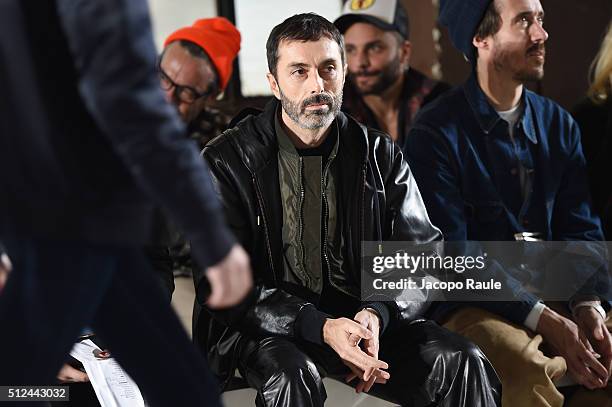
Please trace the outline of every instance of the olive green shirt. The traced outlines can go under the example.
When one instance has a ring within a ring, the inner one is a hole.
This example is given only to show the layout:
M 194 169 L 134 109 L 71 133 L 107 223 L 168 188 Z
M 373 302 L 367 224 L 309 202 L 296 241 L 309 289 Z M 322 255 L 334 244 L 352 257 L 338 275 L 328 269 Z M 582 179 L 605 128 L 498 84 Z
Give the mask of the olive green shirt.
M 325 272 L 328 266 L 322 263 L 340 257 L 340 253 L 330 255 L 329 251 L 322 248 L 323 242 L 327 242 L 327 249 L 333 247 L 334 237 L 340 235 L 337 230 L 335 177 L 329 175 L 334 173 L 333 163 L 338 147 L 337 127 L 335 123 L 327 137 L 332 137 L 328 142 L 335 141 L 329 156 L 308 154 L 309 150 L 318 153 L 318 149 L 297 150 L 284 130 L 277 115 L 275 127 L 279 148 L 278 158 L 279 182 L 283 211 L 283 224 L 282 231 L 285 281 L 304 287 L 318 295 L 322 293 L 324 286 Z

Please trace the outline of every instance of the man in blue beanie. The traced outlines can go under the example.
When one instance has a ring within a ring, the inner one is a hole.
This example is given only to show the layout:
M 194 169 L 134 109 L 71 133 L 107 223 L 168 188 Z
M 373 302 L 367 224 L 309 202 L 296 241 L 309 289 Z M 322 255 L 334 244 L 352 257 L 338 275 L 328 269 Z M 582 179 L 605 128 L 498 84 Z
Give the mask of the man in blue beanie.
M 591 211 L 579 130 L 571 116 L 554 102 L 527 90 L 523 83 L 542 79 L 544 73 L 545 45 L 548 35 L 543 26 L 544 12 L 539 0 L 442 0 L 440 6 L 440 22 L 448 27 L 452 42 L 473 65 L 473 73 L 465 84 L 450 91 L 422 110 L 408 137 L 405 152 L 416 178 L 431 219 L 450 241 L 512 241 L 521 233 L 538 232 L 544 240 L 575 241 L 603 241 L 600 223 Z M 448 303 L 440 306 L 438 311 L 447 328 L 464 335 L 479 345 L 491 360 L 502 381 L 504 406 L 561 406 L 565 400 L 554 384 L 567 373 L 575 381 L 609 402 L 612 393 L 607 385 L 612 365 L 612 340 L 605 323 L 609 297 L 596 289 L 569 298 L 563 309 L 552 310 L 538 297 L 517 284 L 513 288 L 513 301 L 481 302 L 477 306 L 463 307 Z M 549 352 L 538 350 L 543 341 Z M 588 405 L 610 405 L 599 401 Z

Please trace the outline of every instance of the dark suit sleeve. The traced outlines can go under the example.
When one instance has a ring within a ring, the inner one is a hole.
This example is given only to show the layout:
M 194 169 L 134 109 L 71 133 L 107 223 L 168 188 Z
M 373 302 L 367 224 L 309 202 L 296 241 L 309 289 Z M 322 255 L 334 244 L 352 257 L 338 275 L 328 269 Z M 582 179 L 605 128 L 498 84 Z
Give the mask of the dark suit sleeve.
M 214 265 L 229 252 L 234 240 L 219 214 L 220 205 L 213 192 L 210 178 L 194 144 L 186 139 L 184 128 L 172 107 L 167 104 L 159 87 L 155 66 L 157 55 L 153 42 L 147 2 L 143 0 L 57 0 L 57 9 L 79 76 L 79 90 L 87 108 L 141 188 L 168 212 L 176 223 L 192 241 L 194 254 L 202 266 Z
M 460 177 L 452 160 L 452 155 L 447 145 L 439 135 L 425 127 L 416 125 L 411 131 L 407 139 L 406 148 L 406 155 L 411 168 L 417 181 L 427 209 L 433 223 L 441 229 L 447 241 L 467 241 L 467 225 L 464 210 L 464 203 L 460 189 Z M 497 281 L 502 282 L 502 286 L 510 290 L 516 302 L 503 302 L 499 301 L 478 303 L 479 306 L 504 317 L 518 324 L 523 324 L 527 316 L 538 301 L 537 297 L 525 290 L 520 282 L 504 271 L 500 264 L 490 263 L 486 271 Z

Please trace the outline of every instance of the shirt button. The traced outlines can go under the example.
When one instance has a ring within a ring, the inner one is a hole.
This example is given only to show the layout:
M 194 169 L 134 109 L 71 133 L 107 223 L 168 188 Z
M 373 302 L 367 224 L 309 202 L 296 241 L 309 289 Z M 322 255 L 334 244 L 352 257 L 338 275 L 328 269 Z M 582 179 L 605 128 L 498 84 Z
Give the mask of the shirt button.
M 518 173 L 518 169 L 516 168 L 512 168 L 510 171 L 511 175 L 516 176 Z

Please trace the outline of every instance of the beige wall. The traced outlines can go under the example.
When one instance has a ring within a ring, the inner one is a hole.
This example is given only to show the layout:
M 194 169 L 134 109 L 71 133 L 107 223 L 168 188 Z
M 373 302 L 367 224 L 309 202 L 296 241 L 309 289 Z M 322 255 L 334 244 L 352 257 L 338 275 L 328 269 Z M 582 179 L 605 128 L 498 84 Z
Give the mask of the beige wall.
M 550 34 L 547 50 L 546 74 L 544 80 L 531 86 L 569 109 L 586 92 L 588 67 L 597 50 L 603 34 L 612 14 L 612 0 L 541 0 L 546 12 L 546 27 Z M 409 16 L 411 27 L 411 40 L 414 46 L 410 65 L 429 75 L 440 73 L 443 80 L 452 84 L 458 84 L 464 81 L 470 70 L 470 66 L 452 45 L 444 28 L 440 28 L 440 38 L 437 45 L 434 39 L 437 14 L 437 0 L 401 0 Z M 153 23 L 156 43 L 160 48 L 166 36 L 179 27 L 191 24 L 196 18 L 211 17 L 217 14 L 216 0 L 149 0 Z M 439 70 L 432 69 L 439 62 Z M 266 1 L 264 0 L 246 0 L 250 1 Z M 436 45 L 441 49 L 438 53 Z
M 214 17 L 217 13 L 216 4 L 216 0 L 149 0 L 149 4 L 152 20 L 155 43 L 160 50 L 166 37 L 178 28 L 192 24 L 196 20 L 200 18 Z
M 410 38 L 413 45 L 411 60 L 411 66 L 431 77 L 433 68 L 438 62 L 438 57 L 435 48 L 433 31 L 436 26 L 435 22 L 437 14 L 432 0 L 402 0 L 402 3 L 408 15 L 410 24 Z
M 547 44 L 545 75 L 540 84 L 541 93 L 559 103 L 564 107 L 570 109 L 584 96 L 588 87 L 588 75 L 589 67 L 599 48 L 607 26 L 612 20 L 612 0 L 542 0 L 542 4 L 546 13 L 545 27 L 550 35 Z

